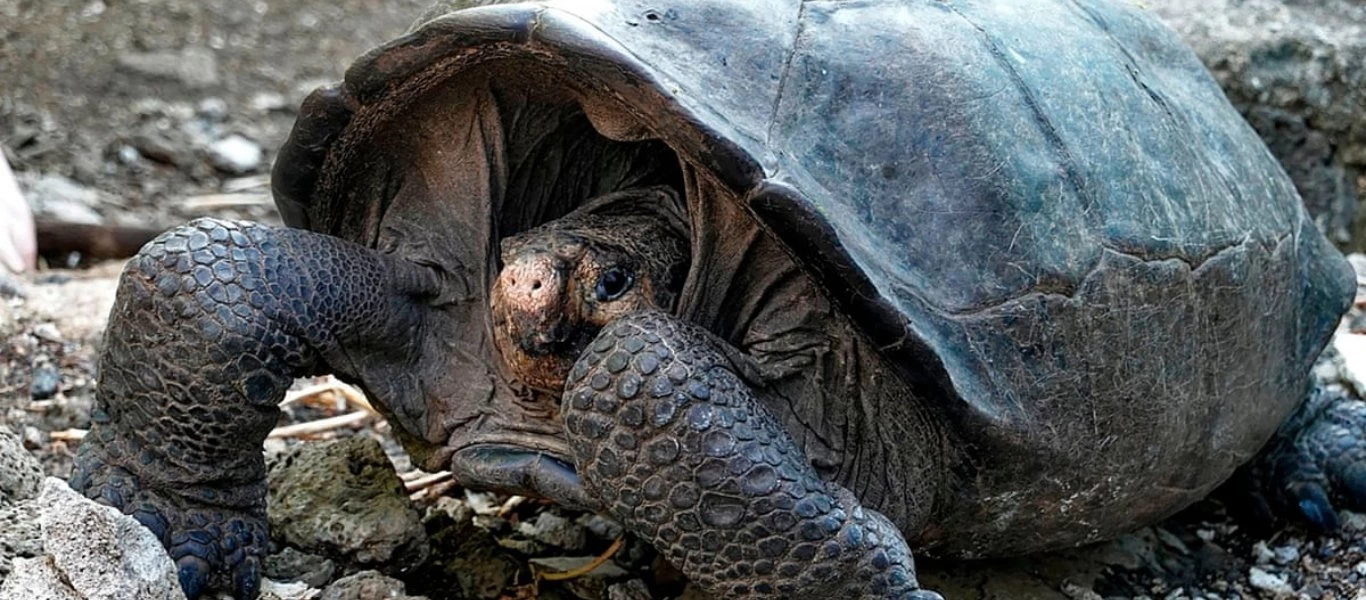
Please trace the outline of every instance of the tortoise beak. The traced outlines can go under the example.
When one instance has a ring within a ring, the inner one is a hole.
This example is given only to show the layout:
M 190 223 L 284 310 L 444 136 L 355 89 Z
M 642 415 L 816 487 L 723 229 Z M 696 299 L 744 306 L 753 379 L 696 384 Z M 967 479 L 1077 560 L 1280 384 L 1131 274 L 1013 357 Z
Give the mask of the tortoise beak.
M 596 511 L 600 509 L 599 503 L 590 497 L 574 467 L 566 461 L 542 452 L 514 446 L 495 444 L 478 444 L 457 451 L 451 459 L 451 469 L 454 479 L 466 487 L 547 499 L 572 509 Z

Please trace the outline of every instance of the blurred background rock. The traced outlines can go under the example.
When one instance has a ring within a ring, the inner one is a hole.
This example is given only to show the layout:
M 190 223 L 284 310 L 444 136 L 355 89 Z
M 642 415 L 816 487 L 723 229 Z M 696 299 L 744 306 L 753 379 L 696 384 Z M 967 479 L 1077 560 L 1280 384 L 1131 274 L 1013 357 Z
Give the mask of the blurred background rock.
M 337 80 L 350 63 L 367 50 L 401 34 L 429 2 L 422 0 L 235 1 L 231 0 L 0 0 L 0 143 L 38 220 L 162 229 L 201 214 L 275 221 L 266 178 L 276 149 L 288 133 L 301 99 L 317 85 Z

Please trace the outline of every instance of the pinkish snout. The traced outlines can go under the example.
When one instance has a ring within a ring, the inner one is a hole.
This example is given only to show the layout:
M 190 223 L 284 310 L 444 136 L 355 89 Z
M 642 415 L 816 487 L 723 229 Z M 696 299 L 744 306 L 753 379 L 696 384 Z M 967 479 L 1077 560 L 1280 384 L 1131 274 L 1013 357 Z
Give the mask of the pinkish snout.
M 551 256 L 544 254 L 533 254 L 517 258 L 503 268 L 495 284 L 492 302 L 495 313 L 505 320 L 502 326 L 507 328 L 508 338 L 529 354 L 536 355 L 548 352 L 551 346 L 563 337 L 564 297 L 564 278 Z

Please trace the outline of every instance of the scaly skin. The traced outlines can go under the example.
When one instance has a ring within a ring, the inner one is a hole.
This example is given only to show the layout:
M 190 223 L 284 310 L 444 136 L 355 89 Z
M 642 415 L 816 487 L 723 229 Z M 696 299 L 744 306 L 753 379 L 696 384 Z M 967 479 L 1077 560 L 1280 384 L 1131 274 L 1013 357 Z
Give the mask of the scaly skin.
M 93 428 L 79 450 L 71 486 L 89 497 L 132 515 L 156 534 L 176 561 L 183 590 L 193 599 L 210 589 L 229 589 L 241 600 L 258 596 L 260 563 L 267 549 L 266 488 L 262 443 L 280 415 L 278 405 L 294 377 L 326 372 L 357 376 L 372 361 L 396 361 L 399 369 L 412 360 L 425 313 L 420 297 L 436 292 L 437 278 L 425 269 L 339 239 L 302 231 L 202 218 L 157 237 L 132 260 L 122 275 L 101 358 Z
M 1337 509 L 1366 509 L 1366 402 L 1352 399 L 1338 389 L 1317 386 L 1295 415 L 1286 424 L 1263 452 L 1247 469 L 1253 488 L 1253 514 L 1262 518 L 1270 516 L 1299 516 L 1323 531 L 1335 531 L 1340 525 Z
M 718 598 L 750 598 L 933 599 L 939 595 L 918 589 L 911 553 L 899 531 L 879 513 L 862 507 L 850 491 L 821 480 L 785 431 L 732 369 L 717 339 L 662 312 L 648 311 L 628 315 L 607 326 L 575 364 L 564 391 L 563 414 L 575 460 L 586 486 L 628 529 L 647 539 L 693 580 Z

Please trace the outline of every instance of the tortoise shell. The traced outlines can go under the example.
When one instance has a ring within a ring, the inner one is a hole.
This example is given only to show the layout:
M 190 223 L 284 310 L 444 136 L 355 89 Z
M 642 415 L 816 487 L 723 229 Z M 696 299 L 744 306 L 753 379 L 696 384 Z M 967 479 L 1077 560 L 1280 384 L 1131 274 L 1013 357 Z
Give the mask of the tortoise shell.
M 275 167 L 274 188 L 285 222 L 451 266 L 465 295 L 452 300 L 452 371 L 475 382 L 489 380 L 486 292 L 497 270 L 497 240 L 566 213 L 589 198 L 631 185 L 676 183 L 685 189 L 694 243 L 726 238 L 736 214 L 773 238 L 878 350 L 876 361 L 942 414 L 962 462 L 944 500 L 958 511 L 907 537 L 939 553 L 975 556 L 1019 552 L 1088 541 L 1163 517 L 1206 494 L 1257 451 L 1303 398 L 1312 364 L 1354 295 L 1351 269 L 1313 225 L 1288 177 L 1190 50 L 1146 11 L 1124 1 L 801 0 L 551 0 L 467 8 L 440 2 L 411 32 L 358 60 L 341 84 L 311 95 Z M 725 291 L 702 286 L 713 263 L 693 264 L 690 316 L 732 341 L 754 323 L 731 313 L 765 302 L 760 278 L 732 277 Z M 516 106 L 568 106 L 523 123 Z M 699 209 L 703 196 L 733 204 L 734 213 Z M 469 386 L 471 399 L 501 392 L 492 381 Z M 565 157 L 607 167 L 570 169 Z

